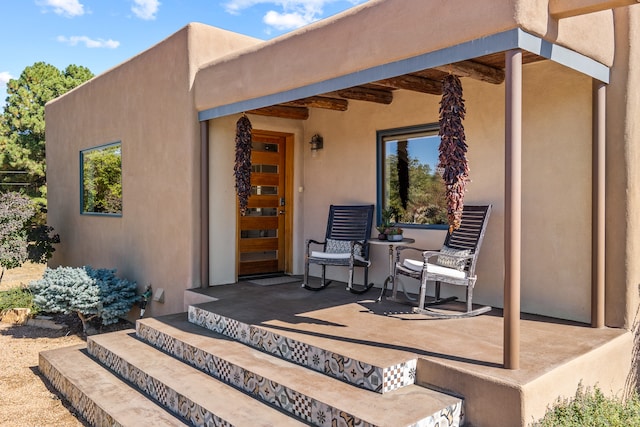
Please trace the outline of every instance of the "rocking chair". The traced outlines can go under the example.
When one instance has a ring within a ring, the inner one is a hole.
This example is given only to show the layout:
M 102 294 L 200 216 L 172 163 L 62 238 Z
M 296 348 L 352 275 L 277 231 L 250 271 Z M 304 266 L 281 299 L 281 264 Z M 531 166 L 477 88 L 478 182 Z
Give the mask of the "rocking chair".
M 304 278 L 302 287 L 308 290 L 318 291 L 327 287 L 332 282 L 326 280 L 326 266 L 347 266 L 349 271 L 347 290 L 356 294 L 362 294 L 372 288 L 374 283 L 368 283 L 368 269 L 370 265 L 369 256 L 369 245 L 368 240 L 371 232 L 373 217 L 374 205 L 343 206 L 331 205 L 329 211 L 325 240 L 321 242 L 309 239 L 306 243 Z M 309 264 L 317 264 L 322 266 L 322 277 L 320 286 L 314 287 L 309 284 Z M 356 287 L 353 282 L 354 268 L 359 267 L 364 268 L 364 285 Z M 311 251 L 311 244 L 322 245 L 322 250 Z
M 477 279 L 475 272 L 479 250 L 482 243 L 491 209 L 491 205 L 483 206 L 470 206 L 464 205 L 460 228 L 447 233 L 442 249 L 438 251 L 427 251 L 413 247 L 403 246 L 396 248 L 396 262 L 395 267 L 396 281 L 398 275 L 403 275 L 420 280 L 420 292 L 418 300 L 418 306 L 413 308 L 412 312 L 439 318 L 454 318 L 475 316 L 490 311 L 491 307 L 487 306 L 481 307 L 474 310 L 472 306 L 473 289 Z M 467 291 L 466 312 L 460 313 L 454 313 L 434 310 L 427 307 L 454 301 L 457 297 L 440 299 L 440 287 L 441 283 L 465 286 Z M 406 258 L 401 261 L 401 253 L 405 250 L 421 251 L 423 260 L 417 260 Z M 426 285 L 428 281 L 435 281 L 435 295 L 434 299 L 425 303 L 426 295 Z

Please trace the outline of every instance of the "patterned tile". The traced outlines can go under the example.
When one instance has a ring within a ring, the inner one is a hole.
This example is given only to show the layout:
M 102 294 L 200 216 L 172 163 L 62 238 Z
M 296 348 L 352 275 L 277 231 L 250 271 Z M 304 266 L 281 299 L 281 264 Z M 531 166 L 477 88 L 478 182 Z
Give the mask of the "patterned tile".
M 313 425 L 321 427 L 332 427 L 332 410 L 330 406 L 320 402 L 314 400 L 312 403 L 312 419 L 311 421 Z
M 310 368 L 317 371 L 323 372 L 327 356 L 327 351 L 313 346 L 309 346 L 309 350 L 307 354 L 307 360 L 304 364 Z
M 274 355 L 288 361 L 305 366 L 354 385 L 380 393 L 386 393 L 414 383 L 415 375 L 415 360 L 388 367 L 378 367 L 312 346 L 303 342 L 282 336 L 254 325 L 250 325 L 192 306 L 189 310 L 189 321 L 203 326 L 258 349 Z

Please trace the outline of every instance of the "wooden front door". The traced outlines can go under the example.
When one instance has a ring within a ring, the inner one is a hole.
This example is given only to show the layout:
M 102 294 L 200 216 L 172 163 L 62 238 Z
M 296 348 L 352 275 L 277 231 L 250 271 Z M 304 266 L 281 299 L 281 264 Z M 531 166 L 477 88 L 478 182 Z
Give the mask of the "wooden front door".
M 283 135 L 270 132 L 254 130 L 252 136 L 252 148 L 251 161 L 252 165 L 251 182 L 252 191 L 248 201 L 248 206 L 245 216 L 239 216 L 238 251 L 238 275 L 248 275 L 281 272 L 285 271 L 286 253 L 286 198 L 286 146 L 287 138 Z

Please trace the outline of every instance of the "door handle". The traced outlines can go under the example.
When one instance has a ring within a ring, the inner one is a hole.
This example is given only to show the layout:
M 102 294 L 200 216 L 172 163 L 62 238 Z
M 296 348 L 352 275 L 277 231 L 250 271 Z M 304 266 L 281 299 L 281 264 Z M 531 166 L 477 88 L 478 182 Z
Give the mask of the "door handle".
M 285 214 L 285 210 L 279 210 L 279 215 L 284 215 Z

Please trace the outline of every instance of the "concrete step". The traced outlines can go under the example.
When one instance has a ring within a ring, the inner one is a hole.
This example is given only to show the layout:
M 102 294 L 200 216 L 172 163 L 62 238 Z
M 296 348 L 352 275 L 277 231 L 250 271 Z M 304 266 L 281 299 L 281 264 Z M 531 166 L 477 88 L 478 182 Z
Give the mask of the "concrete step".
M 194 425 L 239 426 L 301 426 L 306 424 L 255 399 L 251 396 L 228 385 L 158 350 L 136 338 L 133 330 L 90 336 L 87 340 L 87 351 L 102 364 L 137 387 L 141 391 L 184 420 Z M 148 425 L 147 420 L 141 418 L 138 422 Z
M 314 425 L 339 425 L 346 420 L 351 420 L 356 425 L 387 426 L 407 426 L 460 425 L 462 406 L 461 399 L 415 385 L 406 386 L 391 393 L 380 394 L 354 386 L 289 362 L 289 358 L 276 357 L 188 322 L 184 313 L 156 318 L 138 320 L 136 327 L 138 337 L 209 374 L 235 386 Z M 322 366 L 329 365 L 323 354 L 316 354 L 319 359 L 317 363 Z M 448 419 L 446 424 L 436 424 L 443 419 Z M 289 351 L 280 349 L 285 354 Z
M 39 370 L 61 394 L 65 396 L 82 417 L 92 426 L 129 426 L 136 427 L 143 424 L 157 427 L 168 426 L 184 426 L 188 425 L 145 396 L 98 363 L 87 354 L 85 344 L 41 352 L 39 356 Z
M 189 322 L 208 329 L 263 351 L 365 389 L 384 394 L 414 384 L 417 359 L 415 355 L 404 351 L 397 351 L 381 348 L 376 349 L 350 342 L 319 338 L 311 334 L 301 334 L 294 331 L 274 330 L 262 325 L 243 322 L 219 313 L 216 309 L 224 307 L 211 304 L 204 304 L 199 306 L 189 306 L 188 311 Z

